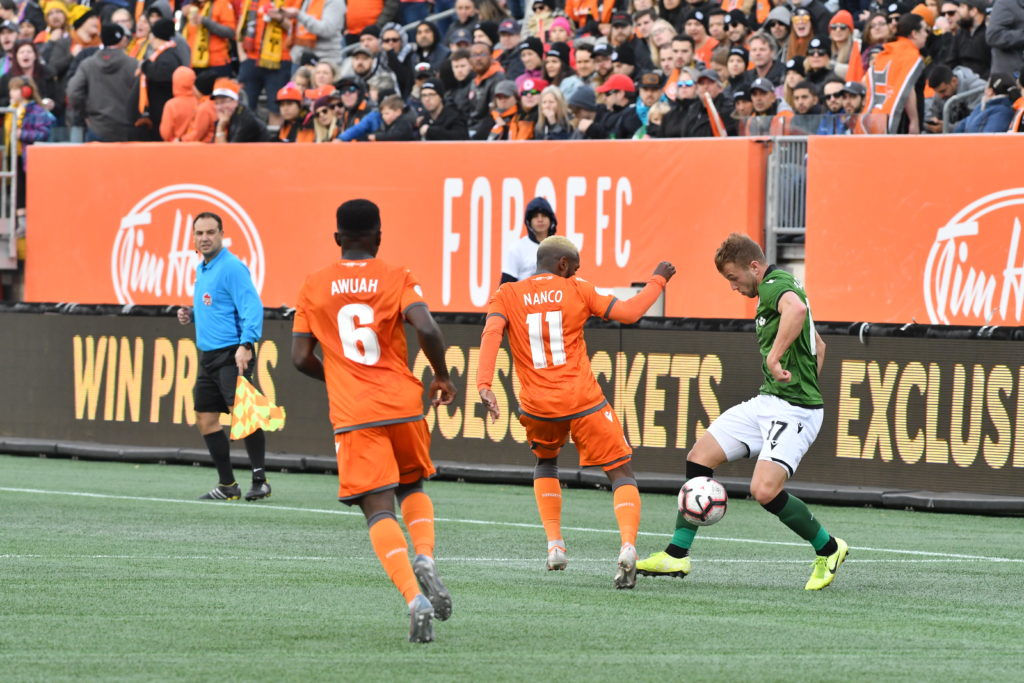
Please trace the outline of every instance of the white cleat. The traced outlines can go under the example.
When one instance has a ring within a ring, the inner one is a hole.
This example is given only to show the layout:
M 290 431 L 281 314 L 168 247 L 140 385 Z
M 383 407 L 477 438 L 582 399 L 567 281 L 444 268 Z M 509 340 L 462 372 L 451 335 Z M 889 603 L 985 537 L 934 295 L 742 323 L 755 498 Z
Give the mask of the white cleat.
M 636 586 L 637 560 L 637 553 L 635 547 L 629 543 L 623 545 L 617 560 L 617 564 L 618 568 L 614 580 L 615 587 L 618 589 L 632 589 Z
M 561 571 L 566 569 L 568 561 L 565 549 L 559 546 L 549 547 L 546 567 L 548 571 Z

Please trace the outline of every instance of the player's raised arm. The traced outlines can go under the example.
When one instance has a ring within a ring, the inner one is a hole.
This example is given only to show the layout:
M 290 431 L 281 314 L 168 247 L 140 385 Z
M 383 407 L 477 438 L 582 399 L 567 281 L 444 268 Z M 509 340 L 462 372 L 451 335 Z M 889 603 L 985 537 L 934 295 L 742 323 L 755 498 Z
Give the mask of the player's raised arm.
M 456 389 L 450 379 L 448 368 L 445 358 L 445 344 L 442 332 L 436 323 L 426 305 L 417 305 L 409 308 L 405 314 L 406 320 L 414 327 L 421 347 L 433 370 L 434 378 L 429 389 L 432 405 L 446 405 L 452 402 L 456 394 Z
M 615 299 L 605 315 L 608 319 L 627 324 L 635 323 L 647 312 L 664 290 L 667 283 L 674 275 L 677 270 L 670 262 L 664 261 L 658 264 L 643 290 L 639 292 L 629 299 L 624 301 Z
M 766 358 L 766 364 L 773 377 L 779 382 L 788 383 L 792 377 L 791 372 L 781 367 L 782 357 L 802 331 L 807 313 L 807 307 L 793 290 L 783 293 L 778 302 L 777 306 L 780 316 L 778 331 L 771 349 Z M 823 354 L 818 361 L 820 372 L 820 365 L 823 360 Z

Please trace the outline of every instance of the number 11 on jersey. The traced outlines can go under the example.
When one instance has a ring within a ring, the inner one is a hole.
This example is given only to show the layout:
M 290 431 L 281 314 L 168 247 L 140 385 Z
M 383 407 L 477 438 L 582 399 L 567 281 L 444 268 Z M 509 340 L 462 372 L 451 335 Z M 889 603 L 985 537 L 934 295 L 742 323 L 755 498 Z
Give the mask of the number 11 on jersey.
M 557 366 L 565 364 L 566 358 L 563 339 L 562 320 L 562 314 L 560 310 L 552 311 L 531 313 L 526 316 L 533 364 L 535 368 L 539 369 L 548 367 L 547 356 L 543 331 L 543 321 L 546 320 L 550 345 L 551 366 Z

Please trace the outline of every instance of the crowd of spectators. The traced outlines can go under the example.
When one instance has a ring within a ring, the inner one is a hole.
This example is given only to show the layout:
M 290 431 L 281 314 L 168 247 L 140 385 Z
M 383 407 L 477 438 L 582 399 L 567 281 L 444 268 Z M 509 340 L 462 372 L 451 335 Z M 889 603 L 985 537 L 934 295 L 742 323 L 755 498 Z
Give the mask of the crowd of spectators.
M 88 6 L 56 0 L 0 0 L 0 106 L 14 108 L 6 117 L 5 138 L 18 137 L 19 152 L 34 142 L 192 141 L 209 143 L 434 140 L 629 139 L 742 135 L 977 132 L 1021 131 L 1024 107 L 1019 78 L 1024 56 L 1024 0 L 928 0 L 911 7 L 898 0 L 539 0 L 300 0 L 194 0 L 175 6 L 168 0 L 104 0 Z M 450 6 L 454 12 L 434 23 L 425 17 Z

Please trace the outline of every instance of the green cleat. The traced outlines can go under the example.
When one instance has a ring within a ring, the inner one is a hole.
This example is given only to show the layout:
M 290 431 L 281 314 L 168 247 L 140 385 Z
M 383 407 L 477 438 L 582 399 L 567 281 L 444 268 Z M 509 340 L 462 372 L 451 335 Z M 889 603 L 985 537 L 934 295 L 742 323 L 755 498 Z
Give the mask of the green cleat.
M 836 552 L 828 556 L 817 556 L 812 566 L 812 573 L 805 586 L 805 590 L 820 590 L 828 586 L 832 583 L 839 568 L 846 558 L 849 552 L 849 545 L 843 540 L 836 537 L 837 548 Z
M 636 571 L 640 574 L 646 576 L 676 576 L 682 579 L 691 572 L 691 561 L 689 557 L 675 558 L 662 551 L 653 554 L 647 558 L 636 563 Z

